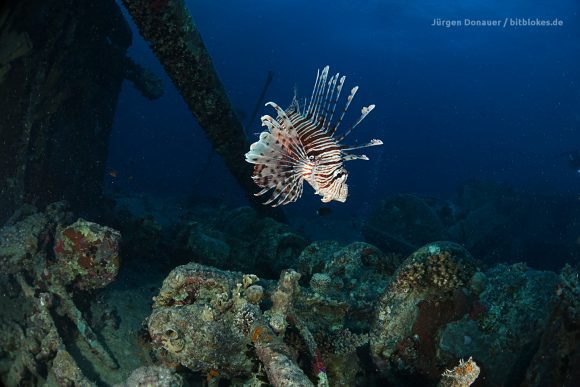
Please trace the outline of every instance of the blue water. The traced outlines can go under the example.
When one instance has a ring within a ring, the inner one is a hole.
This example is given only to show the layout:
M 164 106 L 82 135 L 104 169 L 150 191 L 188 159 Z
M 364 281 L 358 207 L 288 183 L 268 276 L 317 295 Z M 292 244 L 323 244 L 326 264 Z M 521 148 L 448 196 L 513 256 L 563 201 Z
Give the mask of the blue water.
M 309 96 L 317 68 L 329 64 L 332 71 L 347 75 L 346 87 L 361 86 L 351 109 L 350 121 L 357 118 L 360 107 L 375 103 L 377 107 L 349 138 L 350 142 L 381 138 L 385 145 L 364 150 L 371 160 L 348 162 L 350 194 L 347 204 L 334 204 L 338 209 L 354 212 L 391 193 L 408 192 L 448 198 L 463 181 L 475 178 L 505 182 L 517 188 L 536 192 L 572 195 L 580 194 L 580 175 L 567 167 L 565 158 L 556 155 L 580 148 L 580 27 L 577 1 L 467 1 L 459 3 L 452 1 L 275 1 L 186 1 L 235 109 L 248 119 L 269 70 L 275 74 L 266 98 L 285 106 L 290 103 L 295 85 L 300 96 Z M 243 195 L 218 157 L 212 157 L 208 169 L 204 163 L 212 151 L 207 140 L 163 70 L 133 25 L 134 42 L 129 55 L 164 79 L 165 95 L 157 101 L 147 101 L 127 82 L 123 88 L 110 146 L 109 167 L 118 171 L 120 178 L 107 178 L 114 188 L 166 194 L 191 194 L 213 197 L 233 205 L 244 204 Z M 459 20 L 520 18 L 561 19 L 563 27 L 431 27 L 434 18 Z M 307 213 L 320 206 L 319 197 L 306 187 L 302 200 L 285 208 L 289 211 Z M 248 130 L 252 143 L 261 129 L 258 118 Z M 265 107 L 258 114 L 273 114 L 271 108 Z

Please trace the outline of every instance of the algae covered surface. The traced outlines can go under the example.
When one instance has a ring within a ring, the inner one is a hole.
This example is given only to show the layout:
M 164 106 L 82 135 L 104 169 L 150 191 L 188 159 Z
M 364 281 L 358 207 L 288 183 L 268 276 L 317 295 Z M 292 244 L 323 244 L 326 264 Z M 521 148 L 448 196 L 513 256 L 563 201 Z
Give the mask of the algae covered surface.
M 568 264 L 560 273 L 536 270 L 522 263 L 488 265 L 475 258 L 461 245 L 447 241 L 430 242 L 406 257 L 399 253 L 385 252 L 368 243 L 310 242 L 295 234 L 288 245 L 288 229 L 281 224 L 272 228 L 273 221 L 258 224 L 251 208 L 229 210 L 198 206 L 187 212 L 182 223 L 173 225 L 171 234 L 154 220 L 142 222 L 125 208 L 117 211 L 116 226 L 119 231 L 74 217 L 63 202 L 41 211 L 29 209 L 0 231 L 3 243 L 0 255 L 5 265 L 22 265 L 4 274 L 3 313 L 2 364 L 2 379 L 11 386 L 21 383 L 75 385 L 138 385 L 144 383 L 175 385 L 222 382 L 236 384 L 306 385 L 311 384 L 348 385 L 383 383 L 398 385 L 426 384 L 457 385 L 458 380 L 484 380 L 478 383 L 506 384 L 530 382 L 532 378 L 563 380 L 575 371 L 564 365 L 559 374 L 548 374 L 540 358 L 557 362 L 575 354 L 572 343 L 557 349 L 537 344 L 572 337 L 577 323 L 578 273 Z M 227 218 L 241 228 L 253 227 L 258 238 L 268 229 L 270 243 L 283 243 L 284 248 L 255 251 L 235 248 L 245 271 L 231 271 L 233 255 L 224 255 L 222 245 L 231 249 L 239 242 L 224 231 L 212 236 L 220 243 L 192 244 L 190 239 L 199 237 L 201 230 L 212 230 L 217 218 L 224 230 L 229 230 Z M 249 270 L 257 255 L 270 254 L 293 269 L 280 269 L 276 266 L 254 266 L 259 276 Z M 203 257 L 213 264 L 199 262 L 179 263 L 188 257 Z M 37 240 L 48 240 L 47 245 L 27 243 L 32 235 Z M 557 331 L 549 327 L 556 322 L 563 325 Z

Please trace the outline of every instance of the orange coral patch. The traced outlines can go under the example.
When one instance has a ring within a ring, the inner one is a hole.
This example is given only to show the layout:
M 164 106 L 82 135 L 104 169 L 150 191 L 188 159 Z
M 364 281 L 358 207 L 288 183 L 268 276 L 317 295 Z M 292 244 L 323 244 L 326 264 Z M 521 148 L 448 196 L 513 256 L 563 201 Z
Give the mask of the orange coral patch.
M 211 369 L 207 374 L 207 380 L 208 382 L 212 380 L 214 378 L 220 375 L 219 371 L 215 370 L 216 369 Z
M 78 232 L 71 228 L 68 228 L 63 231 L 63 235 L 72 243 L 74 249 L 78 249 L 82 248 L 85 243 L 85 239 L 82 233 Z
M 251 340 L 255 343 L 256 342 L 263 331 L 263 328 L 259 327 L 257 327 L 253 332 Z
M 78 265 L 85 269 L 90 269 L 92 265 L 92 258 L 89 256 L 83 254 L 78 260 Z

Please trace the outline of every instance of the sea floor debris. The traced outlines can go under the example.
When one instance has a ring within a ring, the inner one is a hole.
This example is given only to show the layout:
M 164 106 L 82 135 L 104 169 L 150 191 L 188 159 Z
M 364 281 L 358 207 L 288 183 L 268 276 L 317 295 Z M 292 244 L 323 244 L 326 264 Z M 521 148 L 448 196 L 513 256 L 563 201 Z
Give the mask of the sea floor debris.
M 6 269 L 1 277 L 0 322 L 4 334 L 0 340 L 0 377 L 5 385 L 56 383 L 62 385 L 108 385 L 129 386 L 144 383 L 172 386 L 222 383 L 284 386 L 289 385 L 438 385 L 468 386 L 476 377 L 478 385 L 544 385 L 554 383 L 569 386 L 575 371 L 567 360 L 579 355 L 573 339 L 578 333 L 578 269 L 568 265 L 561 273 L 534 270 L 522 264 L 488 266 L 472 257 L 468 251 L 453 242 L 430 242 L 405 258 L 366 243 L 313 242 L 287 257 L 288 268 L 278 271 L 278 277 L 254 275 L 250 270 L 231 271 L 195 262 L 177 265 L 170 260 L 141 260 L 123 255 L 123 250 L 135 254 L 141 250 L 124 247 L 124 240 L 134 243 L 143 235 L 157 235 L 159 245 L 154 251 L 165 249 L 168 256 L 181 248 L 166 241 L 175 239 L 175 234 L 163 232 L 151 234 L 137 228 L 151 229 L 150 223 L 126 220 L 119 231 L 74 217 L 63 203 L 55 203 L 42 212 L 26 206 L 0 230 L 0 261 Z M 250 208 L 231 212 L 239 216 L 222 216 L 219 209 L 207 210 L 223 222 L 252 218 Z M 208 230 L 212 219 L 196 216 L 197 227 Z M 222 232 L 218 238 L 230 248 L 236 241 Z M 284 238 L 286 230 L 269 238 Z
M 74 289 L 91 290 L 102 288 L 114 280 L 119 268 L 119 246 L 120 234 L 113 229 L 80 219 L 70 224 L 71 215 L 67 212 L 66 203 L 56 203 L 47 208 L 44 213 L 36 212 L 27 215 L 24 210 L 22 219 L 12 218 L 9 225 L 0 230 L 0 261 L 9 273 L 14 273 L 14 281 L 20 288 L 20 293 L 30 300 L 28 320 L 33 329 L 24 329 L 15 323 L 10 326 L 37 345 L 32 347 L 20 346 L 13 356 L 29 360 L 18 365 L 21 369 L 17 374 L 25 374 L 24 369 L 38 377 L 40 364 L 32 359 L 45 361 L 50 358 L 53 362 L 53 374 L 60 383 L 70 379 L 71 384 L 86 379 L 66 348 L 57 327 L 61 324 L 56 319 L 68 318 L 80 336 L 105 366 L 111 369 L 119 368 L 117 362 L 99 339 L 79 309 L 74 299 Z

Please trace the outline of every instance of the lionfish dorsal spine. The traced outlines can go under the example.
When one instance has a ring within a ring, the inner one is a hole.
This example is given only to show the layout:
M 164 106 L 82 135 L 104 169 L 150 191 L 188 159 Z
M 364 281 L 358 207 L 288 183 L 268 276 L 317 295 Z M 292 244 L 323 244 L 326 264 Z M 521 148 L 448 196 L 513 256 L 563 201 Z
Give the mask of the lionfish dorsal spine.
M 331 77 L 328 83 L 328 87 L 324 101 L 324 115 L 322 118 L 322 124 L 323 122 L 322 128 L 324 131 L 326 130 L 328 115 L 330 111 L 330 106 L 332 102 L 332 98 L 334 94 L 336 87 L 336 82 L 339 75 L 338 73 Z
M 341 141 L 349 135 L 354 128 L 360 124 L 371 111 L 375 108 L 375 104 L 372 104 L 367 107 L 363 107 L 361 110 L 361 115 L 355 123 L 348 129 L 344 133 L 344 134 L 337 138 L 336 141 L 339 142 Z
M 311 101 L 310 99 L 310 104 L 309 109 L 310 113 L 308 116 L 311 120 L 312 121 L 314 116 L 315 118 L 316 116 L 316 112 L 318 109 L 318 102 L 320 99 L 320 91 L 321 87 L 324 83 L 324 78 L 327 73 L 325 72 L 326 68 L 326 66 L 322 71 L 315 86 L 314 87 L 314 96 Z
M 312 107 L 311 116 L 309 116 L 311 122 L 315 124 L 317 123 L 323 104 L 323 96 L 324 96 L 327 84 L 327 79 L 329 70 L 329 66 L 326 66 L 323 70 L 316 85 L 315 84 L 314 98 L 311 102 Z
M 358 90 L 358 86 L 356 86 L 351 89 L 351 94 L 347 97 L 347 101 L 345 107 L 344 107 L 340 116 L 336 123 L 328 133 L 332 136 L 334 135 L 342 122 L 343 119 L 355 95 Z
M 317 70 L 317 73 L 314 85 L 312 92 L 312 94 L 309 100 L 308 106 L 305 111 L 304 115 L 308 117 L 312 112 L 313 107 L 313 103 L 316 93 L 319 80 L 320 76 L 320 70 Z
M 328 133 L 331 126 L 331 123 L 335 113 L 338 102 L 346 77 L 342 76 L 338 82 L 338 84 L 336 87 L 336 95 L 334 99 L 330 116 L 327 122 L 326 120 L 324 130 Z M 335 85 L 337 80 L 339 75 L 337 72 L 335 79 Z

